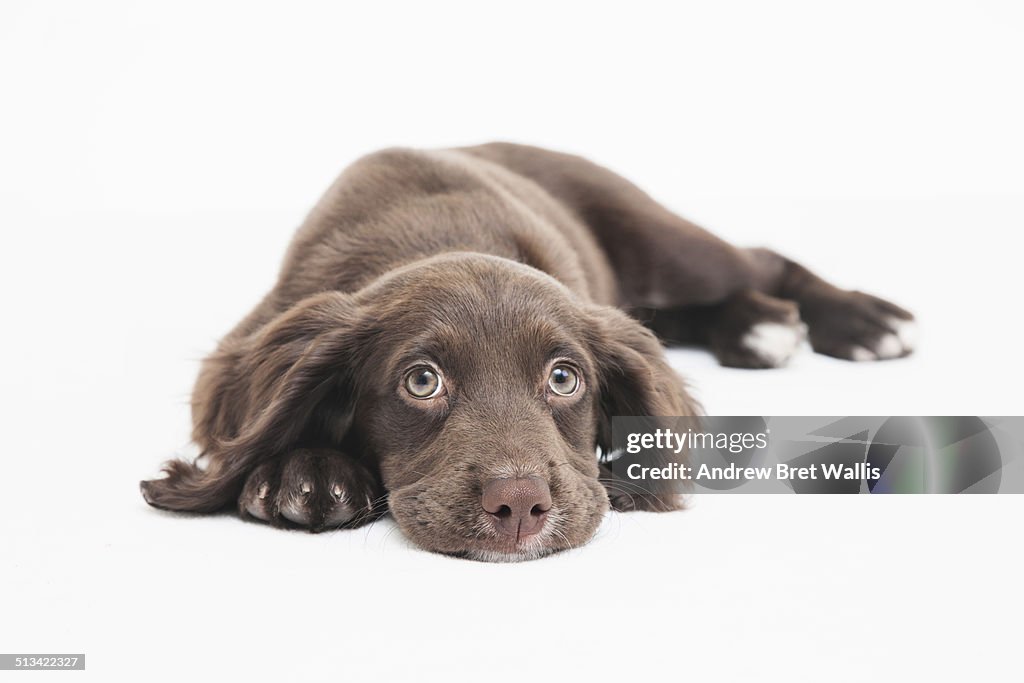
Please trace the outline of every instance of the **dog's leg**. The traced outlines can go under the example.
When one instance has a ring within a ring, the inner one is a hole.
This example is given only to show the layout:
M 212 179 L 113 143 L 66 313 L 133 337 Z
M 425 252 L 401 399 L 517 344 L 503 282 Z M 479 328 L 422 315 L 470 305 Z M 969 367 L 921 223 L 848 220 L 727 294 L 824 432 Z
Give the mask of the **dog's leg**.
M 667 343 L 695 343 L 709 347 L 722 364 L 730 367 L 763 368 L 778 367 L 785 364 L 807 337 L 816 352 L 844 359 L 858 361 L 891 359 L 908 355 L 915 346 L 915 324 L 911 313 L 890 302 L 862 292 L 842 290 L 816 276 L 805 268 L 771 251 L 756 249 L 740 252 L 753 263 L 754 286 L 738 290 L 719 303 L 665 309 L 639 308 L 633 312 Z
M 289 528 L 301 528 L 316 532 L 332 528 L 360 526 L 382 515 L 387 508 L 383 489 L 378 480 L 366 467 L 342 452 L 323 449 L 297 449 L 280 458 L 262 464 L 249 475 L 238 501 L 238 509 L 243 518 L 250 518 Z
M 807 325 L 802 321 L 796 302 L 777 298 L 752 289 L 743 289 L 729 296 L 723 303 L 663 310 L 639 309 L 632 311 L 667 344 L 691 344 L 705 346 L 711 350 L 723 366 L 742 368 L 773 368 L 785 365 L 807 338 Z
M 800 317 L 807 323 L 811 346 L 819 353 L 855 361 L 882 360 L 905 356 L 913 351 L 916 340 L 916 324 L 911 313 L 893 303 L 864 292 L 840 289 L 817 276 L 804 267 L 770 250 L 758 249 L 745 252 L 764 275 L 763 286 L 776 295 L 799 304 Z
M 871 360 L 901 357 L 913 349 L 913 315 L 896 305 L 864 293 L 839 289 L 794 262 L 766 249 L 739 249 L 668 210 L 627 180 L 582 158 L 520 145 L 494 144 L 465 150 L 533 179 L 586 223 L 602 247 L 616 273 L 623 306 L 634 311 L 667 341 L 704 344 L 711 348 L 723 364 L 744 367 L 774 367 L 785 363 L 803 339 L 803 322 L 807 325 L 810 342 L 816 352 L 851 360 Z

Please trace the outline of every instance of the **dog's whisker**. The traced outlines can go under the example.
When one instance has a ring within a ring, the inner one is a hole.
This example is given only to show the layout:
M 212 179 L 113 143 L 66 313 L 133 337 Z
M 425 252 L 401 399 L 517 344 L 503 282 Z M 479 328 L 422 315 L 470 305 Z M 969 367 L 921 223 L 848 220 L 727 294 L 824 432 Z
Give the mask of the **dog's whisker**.
M 632 482 L 616 479 L 599 478 L 596 480 L 607 488 L 615 488 L 625 490 L 632 490 L 641 493 L 650 493 L 650 490 L 639 484 Z

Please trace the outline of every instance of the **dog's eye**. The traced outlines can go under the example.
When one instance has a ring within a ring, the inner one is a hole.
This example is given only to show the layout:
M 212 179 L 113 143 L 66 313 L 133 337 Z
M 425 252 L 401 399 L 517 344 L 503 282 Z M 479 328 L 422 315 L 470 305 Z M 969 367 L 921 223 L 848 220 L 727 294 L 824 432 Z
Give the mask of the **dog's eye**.
M 413 369 L 406 375 L 405 384 L 407 390 L 409 394 L 418 399 L 424 399 L 436 397 L 440 392 L 442 387 L 441 377 L 430 367 L 421 366 Z
M 552 370 L 548 379 L 548 384 L 552 391 L 561 396 L 569 396 L 575 393 L 579 387 L 580 383 L 577 373 L 571 367 L 564 365 L 556 365 Z

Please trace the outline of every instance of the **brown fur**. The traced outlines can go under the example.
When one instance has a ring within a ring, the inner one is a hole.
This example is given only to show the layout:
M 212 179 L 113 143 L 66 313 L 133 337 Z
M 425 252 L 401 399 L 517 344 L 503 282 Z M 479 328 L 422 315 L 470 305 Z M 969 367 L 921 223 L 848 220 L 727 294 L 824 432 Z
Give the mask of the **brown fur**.
M 618 308 L 640 315 L 666 340 L 708 344 L 723 363 L 747 367 L 764 366 L 738 340 L 757 321 L 807 322 L 815 349 L 840 357 L 890 331 L 885 320 L 911 317 L 900 308 L 866 295 L 839 290 L 771 251 L 737 249 L 666 210 L 629 182 L 580 158 L 528 147 L 496 144 L 444 151 L 388 150 L 360 159 L 342 174 L 307 218 L 288 251 L 276 286 L 204 363 L 193 394 L 194 437 L 207 466 L 171 461 L 165 478 L 143 482 L 143 493 L 152 506 L 210 513 L 236 504 L 243 516 L 314 530 L 362 524 L 389 509 L 410 539 L 430 550 L 485 559 L 523 559 L 582 544 L 592 536 L 611 500 L 617 507 L 662 510 L 677 506 L 669 492 L 632 495 L 601 475 L 594 449 L 609 450 L 611 415 L 692 415 L 698 409 L 667 362 L 655 334 Z M 480 504 L 482 486 L 494 477 L 541 477 L 549 484 L 553 504 L 544 530 L 532 539 L 510 541 L 495 532 Z M 406 370 L 424 362 L 440 370 L 445 394 L 425 401 L 413 398 L 402 388 Z M 574 397 L 557 396 L 546 388 L 547 373 L 557 358 L 577 369 L 583 385 Z

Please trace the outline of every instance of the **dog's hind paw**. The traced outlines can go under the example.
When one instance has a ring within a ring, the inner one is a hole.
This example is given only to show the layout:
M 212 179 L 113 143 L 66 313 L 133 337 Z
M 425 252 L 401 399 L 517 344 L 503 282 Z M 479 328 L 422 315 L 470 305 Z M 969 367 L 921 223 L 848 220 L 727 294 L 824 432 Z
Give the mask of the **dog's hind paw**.
M 761 322 L 754 325 L 742 339 L 741 344 L 757 358 L 758 366 L 769 367 L 780 367 L 786 364 L 797 351 L 806 338 L 807 330 L 806 326 L 802 323 Z
M 280 458 L 260 465 L 249 475 L 238 501 L 239 512 L 244 517 L 272 523 L 279 526 L 320 531 L 331 528 L 358 526 L 378 517 L 386 509 L 383 492 L 375 477 L 359 463 L 343 453 L 331 450 L 297 449 Z
M 745 368 L 776 368 L 785 365 L 799 349 L 806 338 L 807 328 L 801 320 L 795 303 L 775 298 L 755 291 L 749 290 L 736 294 L 725 303 L 714 320 L 710 338 L 710 347 L 723 366 Z
M 886 360 L 907 356 L 915 349 L 917 333 L 917 323 L 909 312 L 883 299 L 857 291 L 833 293 L 802 303 L 801 311 L 808 323 L 810 343 L 816 352 L 847 360 L 860 361 Z

